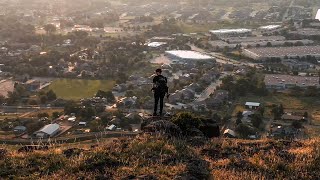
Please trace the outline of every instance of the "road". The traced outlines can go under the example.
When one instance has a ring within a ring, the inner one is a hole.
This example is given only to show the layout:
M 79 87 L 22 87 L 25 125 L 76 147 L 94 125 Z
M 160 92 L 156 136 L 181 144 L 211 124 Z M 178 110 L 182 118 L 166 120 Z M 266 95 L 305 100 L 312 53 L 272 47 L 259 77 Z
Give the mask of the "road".
M 195 51 L 200 52 L 211 56 L 214 57 L 215 57 L 217 62 L 223 64 L 232 64 L 236 66 L 245 66 L 256 67 L 257 65 L 258 64 L 247 62 L 240 62 L 238 61 L 224 56 L 223 54 L 214 52 L 209 52 L 203 49 L 197 47 L 191 44 L 188 44 L 194 52 Z
M 214 93 L 217 87 L 219 87 L 222 83 L 222 79 L 231 73 L 224 72 L 216 81 L 211 83 L 200 95 L 200 97 L 196 98 L 193 103 L 196 102 L 200 102 L 205 100 L 210 97 L 210 95 Z

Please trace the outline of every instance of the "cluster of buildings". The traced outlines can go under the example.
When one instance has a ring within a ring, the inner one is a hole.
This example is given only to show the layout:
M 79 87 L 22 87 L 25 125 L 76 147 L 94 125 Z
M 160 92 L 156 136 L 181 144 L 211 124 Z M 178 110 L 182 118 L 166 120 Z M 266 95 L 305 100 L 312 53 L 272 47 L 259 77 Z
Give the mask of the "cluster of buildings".
M 271 74 L 266 74 L 265 77 L 264 82 L 266 86 L 267 89 L 272 89 L 283 90 L 297 86 L 302 88 L 306 88 L 310 86 L 313 86 L 319 88 L 320 86 L 319 81 L 320 81 L 319 77 L 311 77 L 295 76 L 289 75 Z
M 248 57 L 255 60 L 261 61 L 273 58 L 288 59 L 288 58 L 292 59 L 305 57 L 310 56 L 318 58 L 320 57 L 320 46 L 296 46 L 292 47 L 270 47 L 243 49 L 243 54 Z

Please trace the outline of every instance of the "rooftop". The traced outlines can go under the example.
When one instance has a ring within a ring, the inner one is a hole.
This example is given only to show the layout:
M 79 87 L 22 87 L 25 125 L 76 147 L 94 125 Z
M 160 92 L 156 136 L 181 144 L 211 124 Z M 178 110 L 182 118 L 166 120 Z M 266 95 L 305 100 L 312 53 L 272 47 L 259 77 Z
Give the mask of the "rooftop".
M 194 59 L 205 60 L 214 59 L 213 57 L 203 54 L 199 52 L 194 51 L 178 50 L 174 50 L 172 51 L 166 51 L 167 54 L 171 54 L 169 55 L 175 56 L 182 59 Z
M 228 41 L 230 43 L 249 42 L 253 42 L 266 41 L 284 41 L 285 39 L 285 37 L 283 36 L 257 36 L 255 37 L 237 37 L 223 38 L 224 41 Z
M 319 29 L 313 28 L 301 28 L 303 29 L 299 29 L 295 31 L 291 31 L 288 33 L 301 35 L 308 36 L 319 36 L 320 34 L 320 33 Z
M 272 47 L 256 48 L 246 49 L 246 51 L 248 51 L 257 55 L 257 56 L 264 57 L 277 57 L 292 56 L 290 57 L 297 56 L 304 56 L 311 55 L 315 56 L 320 55 L 320 46 L 297 46 L 293 47 Z
M 168 43 L 164 42 L 150 42 L 152 43 L 148 43 L 147 46 L 149 47 L 153 47 L 154 48 L 159 47 Z
M 60 127 L 60 125 L 55 123 L 56 124 L 49 124 L 45 126 L 41 129 L 37 132 L 42 132 L 47 134 L 50 135 L 57 131 Z
M 294 76 L 288 75 L 270 74 L 266 74 L 265 77 L 264 81 L 267 86 L 273 85 L 286 84 L 301 86 L 319 86 L 319 77 L 310 77 Z
M 281 25 L 266 25 L 268 26 L 263 26 L 259 27 L 259 29 L 266 30 L 273 30 L 281 27 Z
M 238 33 L 247 33 L 252 31 L 249 29 L 242 28 L 240 29 L 225 29 L 213 30 L 209 31 L 214 34 L 223 34 Z
M 254 102 L 246 102 L 245 105 L 248 106 L 260 106 L 260 103 Z
M 318 19 L 320 22 L 320 9 L 318 9 L 315 19 Z

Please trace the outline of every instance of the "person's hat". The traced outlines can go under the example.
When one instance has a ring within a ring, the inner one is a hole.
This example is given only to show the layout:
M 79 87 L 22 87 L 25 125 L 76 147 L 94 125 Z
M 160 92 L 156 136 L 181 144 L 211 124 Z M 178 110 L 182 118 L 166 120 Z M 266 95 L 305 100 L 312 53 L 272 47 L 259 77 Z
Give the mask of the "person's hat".
M 162 71 L 160 68 L 155 70 L 157 71 L 155 72 L 157 72 L 161 73 Z

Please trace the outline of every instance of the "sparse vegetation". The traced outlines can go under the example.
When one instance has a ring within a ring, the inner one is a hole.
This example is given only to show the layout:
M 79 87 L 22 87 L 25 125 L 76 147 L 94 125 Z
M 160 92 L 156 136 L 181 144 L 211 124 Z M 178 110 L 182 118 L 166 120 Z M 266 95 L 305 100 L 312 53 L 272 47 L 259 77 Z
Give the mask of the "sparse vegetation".
M 54 145 L 47 151 L 39 151 L 24 153 L 19 153 L 15 150 L 7 146 L 2 145 L 0 151 L 5 153 L 0 154 L 0 176 L 5 179 L 12 178 L 21 178 L 68 179 L 86 178 L 91 179 L 116 179 L 140 177 L 151 177 L 159 179 L 171 179 L 187 177 L 192 177 L 204 179 L 223 179 L 227 176 L 233 179 L 255 179 L 259 178 L 268 179 L 315 179 L 318 177 L 320 153 L 319 152 L 319 139 L 308 140 L 300 142 L 265 140 L 249 141 L 245 140 L 215 139 L 205 141 L 204 145 L 195 147 L 186 139 L 169 139 L 159 136 L 158 137 L 145 135 L 142 135 L 135 138 L 124 138 L 117 140 L 99 143 L 95 146 L 87 148 L 83 145 L 75 145 L 67 147 L 58 145 Z

